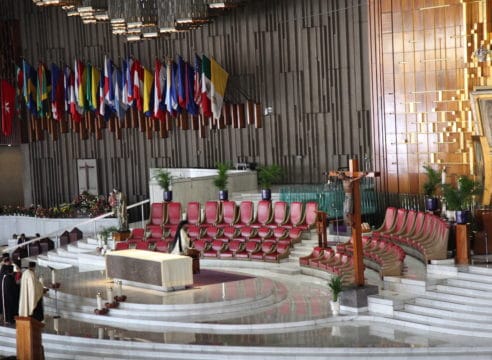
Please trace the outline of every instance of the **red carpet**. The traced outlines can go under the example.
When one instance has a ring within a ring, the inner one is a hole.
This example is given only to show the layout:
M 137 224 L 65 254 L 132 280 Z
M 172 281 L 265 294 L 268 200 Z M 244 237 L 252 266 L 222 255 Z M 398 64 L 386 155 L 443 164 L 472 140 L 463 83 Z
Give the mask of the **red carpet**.
M 255 277 L 241 274 L 232 273 L 220 271 L 205 269 L 201 269 L 200 273 L 193 275 L 194 282 L 193 286 L 203 286 L 223 283 L 226 282 L 238 281 L 242 280 L 251 279 Z

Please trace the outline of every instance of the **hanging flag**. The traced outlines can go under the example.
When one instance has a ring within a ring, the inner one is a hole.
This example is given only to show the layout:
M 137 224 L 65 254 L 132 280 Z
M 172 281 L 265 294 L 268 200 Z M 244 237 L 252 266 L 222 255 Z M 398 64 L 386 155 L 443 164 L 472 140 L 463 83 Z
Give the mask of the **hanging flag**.
M 99 90 L 99 84 L 101 76 L 100 70 L 95 67 L 92 67 L 91 77 L 90 98 L 90 108 L 93 112 L 98 110 Z
M 170 115 L 173 113 L 172 103 L 171 96 L 171 91 L 173 86 L 173 82 L 172 71 L 173 64 L 172 60 L 167 61 L 166 72 L 166 86 L 165 103 L 167 111 Z
M 83 80 L 84 88 L 84 109 L 87 110 L 92 110 L 92 72 L 93 66 L 89 63 L 87 63 L 85 67 L 83 75 L 84 77 L 84 82 Z
M 212 116 L 211 101 L 211 69 L 210 60 L 203 54 L 202 61 L 202 94 L 201 103 L 203 115 L 206 117 Z
M 186 104 L 186 109 L 189 114 L 194 115 L 198 115 L 198 107 L 194 100 L 194 69 L 189 63 L 185 63 L 185 82 Z
M 181 108 L 184 109 L 186 108 L 186 102 L 185 81 L 185 64 L 182 57 L 178 55 L 177 70 L 177 74 L 176 87 L 178 98 L 178 103 Z
M 64 82 L 64 78 L 60 68 L 56 64 L 52 63 L 51 66 L 51 86 L 52 84 L 51 93 L 51 105 L 53 117 L 56 120 L 60 120 L 63 118 L 65 103 Z
M 228 79 L 228 74 L 212 57 L 211 64 L 211 101 L 212 111 L 215 119 L 219 119 L 220 117 Z
M 37 73 L 35 69 L 31 65 L 26 62 L 28 61 L 23 60 L 23 94 L 27 109 L 34 115 L 37 116 L 36 96 L 37 78 Z
M 10 136 L 12 132 L 12 124 L 14 116 L 15 89 L 7 80 L 2 80 L 0 88 L 1 92 L 0 96 L 1 98 L 1 105 L 2 127 L 2 131 L 5 136 Z
M 38 66 L 38 73 L 37 96 L 37 112 L 40 117 L 48 116 L 50 107 L 50 99 L 51 85 L 50 87 L 51 79 L 51 74 L 46 68 L 44 64 L 40 63 Z
M 172 67 L 172 76 L 173 82 L 171 88 L 171 102 L 174 116 L 175 114 L 181 112 L 181 109 L 179 105 L 178 87 L 179 75 L 178 70 L 178 66 L 177 64 L 173 62 Z
M 71 91 L 70 83 L 70 79 L 72 75 L 72 71 L 68 65 L 66 65 L 64 70 L 63 79 L 64 84 L 65 104 L 65 111 L 66 113 L 70 112 Z
M 134 60 L 132 66 L 132 70 L 131 70 L 133 81 L 133 99 L 138 110 L 141 111 L 143 110 L 143 99 L 142 95 L 143 89 L 143 68 L 138 60 Z
M 17 117 L 21 115 L 21 104 L 22 100 L 23 84 L 23 79 L 24 77 L 23 72 L 20 66 L 16 65 L 16 91 L 15 104 Z
M 127 60 L 123 60 L 122 63 L 122 100 L 124 104 L 125 104 L 127 108 L 131 106 L 133 102 L 133 82 L 131 74 L 131 66 L 134 61 L 130 58 Z
M 125 116 L 128 106 L 126 103 L 127 99 L 124 98 L 123 93 L 123 81 L 125 74 L 121 71 L 116 68 L 113 72 L 114 95 L 115 108 L 115 112 L 117 117 L 120 121 L 124 121 Z
M 202 88 L 201 84 L 202 70 L 202 63 L 200 57 L 196 54 L 195 54 L 194 75 L 194 100 L 197 105 L 200 105 L 201 101 L 201 96 Z
M 166 80 L 166 76 L 165 69 L 162 63 L 157 59 L 155 60 L 154 83 L 154 101 L 153 114 L 154 118 L 161 120 L 165 120 L 165 105 L 162 104 L 164 99 Z
M 145 68 L 143 68 L 144 75 L 143 90 L 143 111 L 146 116 L 152 116 L 153 111 L 153 107 L 150 106 L 151 99 L 150 95 L 152 90 L 154 78 L 152 74 L 152 72 Z
M 110 108 L 114 108 L 114 96 L 113 73 L 113 64 L 111 60 L 106 55 L 104 58 L 104 100 L 105 104 L 109 106 Z
M 86 80 L 85 69 L 86 67 L 82 61 L 76 60 L 75 61 L 74 75 L 75 77 L 75 91 L 76 107 L 79 114 L 83 115 L 86 108 L 86 98 L 85 94 L 86 88 L 85 82 Z
M 78 109 L 76 94 L 75 72 L 75 70 L 74 72 L 70 72 L 69 77 L 69 94 L 70 98 L 69 102 L 70 106 L 70 113 L 72 117 L 72 120 L 76 122 L 80 122 L 81 120 L 81 115 Z

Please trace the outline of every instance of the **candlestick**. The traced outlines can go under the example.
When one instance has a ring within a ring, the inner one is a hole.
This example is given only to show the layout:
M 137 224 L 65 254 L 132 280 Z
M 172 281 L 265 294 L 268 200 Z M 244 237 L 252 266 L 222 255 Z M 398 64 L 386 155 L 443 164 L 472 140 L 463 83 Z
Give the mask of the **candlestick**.
M 107 290 L 107 299 L 108 303 L 112 303 L 114 301 L 113 296 L 113 288 L 111 287 L 110 286 Z
M 56 273 L 55 269 L 51 269 L 51 282 L 52 284 L 56 284 Z
M 98 292 L 96 297 L 97 303 L 97 308 L 98 310 L 102 310 L 103 308 L 102 297 L 100 292 Z
M 446 167 L 444 166 L 441 173 L 441 184 L 446 184 Z
M 98 339 L 104 339 L 104 328 L 100 327 L 98 329 Z
M 123 281 L 119 280 L 117 282 L 117 296 L 120 297 L 122 296 L 122 282 Z
M 59 318 L 55 318 L 57 317 L 53 318 L 53 328 L 56 333 L 58 333 L 59 329 Z

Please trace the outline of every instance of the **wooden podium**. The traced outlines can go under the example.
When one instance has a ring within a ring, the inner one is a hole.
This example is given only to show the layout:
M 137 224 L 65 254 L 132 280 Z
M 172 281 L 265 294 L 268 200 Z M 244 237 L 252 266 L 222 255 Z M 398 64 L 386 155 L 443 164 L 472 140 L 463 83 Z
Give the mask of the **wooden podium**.
M 33 318 L 29 317 L 16 317 L 16 332 L 17 354 L 17 360 L 40 360 L 44 359 L 44 353 L 42 345 L 41 331 L 44 326 L 44 324 Z
M 468 224 L 456 224 L 455 234 L 456 238 L 456 252 L 455 263 L 458 265 L 466 265 L 470 263 L 470 255 L 469 257 L 470 251 L 468 231 Z
M 115 241 L 124 241 L 128 239 L 131 235 L 131 231 L 117 231 L 112 233 L 112 237 L 114 240 Z

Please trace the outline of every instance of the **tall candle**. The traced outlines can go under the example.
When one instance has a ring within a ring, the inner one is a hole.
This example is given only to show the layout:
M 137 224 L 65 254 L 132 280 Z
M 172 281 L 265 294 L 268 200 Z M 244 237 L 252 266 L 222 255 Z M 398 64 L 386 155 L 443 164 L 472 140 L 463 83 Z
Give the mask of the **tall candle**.
M 51 269 L 51 280 L 52 284 L 56 284 L 56 273 L 55 269 Z
M 107 299 L 109 303 L 112 303 L 114 301 L 113 298 L 113 288 L 111 287 L 110 286 L 107 290 Z
M 446 167 L 443 167 L 441 174 L 441 184 L 446 184 Z
M 104 337 L 104 328 L 100 327 L 98 329 L 98 339 L 103 339 Z
M 97 308 L 98 310 L 102 310 L 103 309 L 102 298 L 101 294 L 102 293 L 98 292 L 96 297 L 97 303 Z
M 117 294 L 120 298 L 122 295 L 122 282 L 123 281 L 119 280 L 117 282 L 118 287 L 117 288 Z
M 56 333 L 58 333 L 59 329 L 59 318 L 54 318 L 53 321 L 53 328 Z

